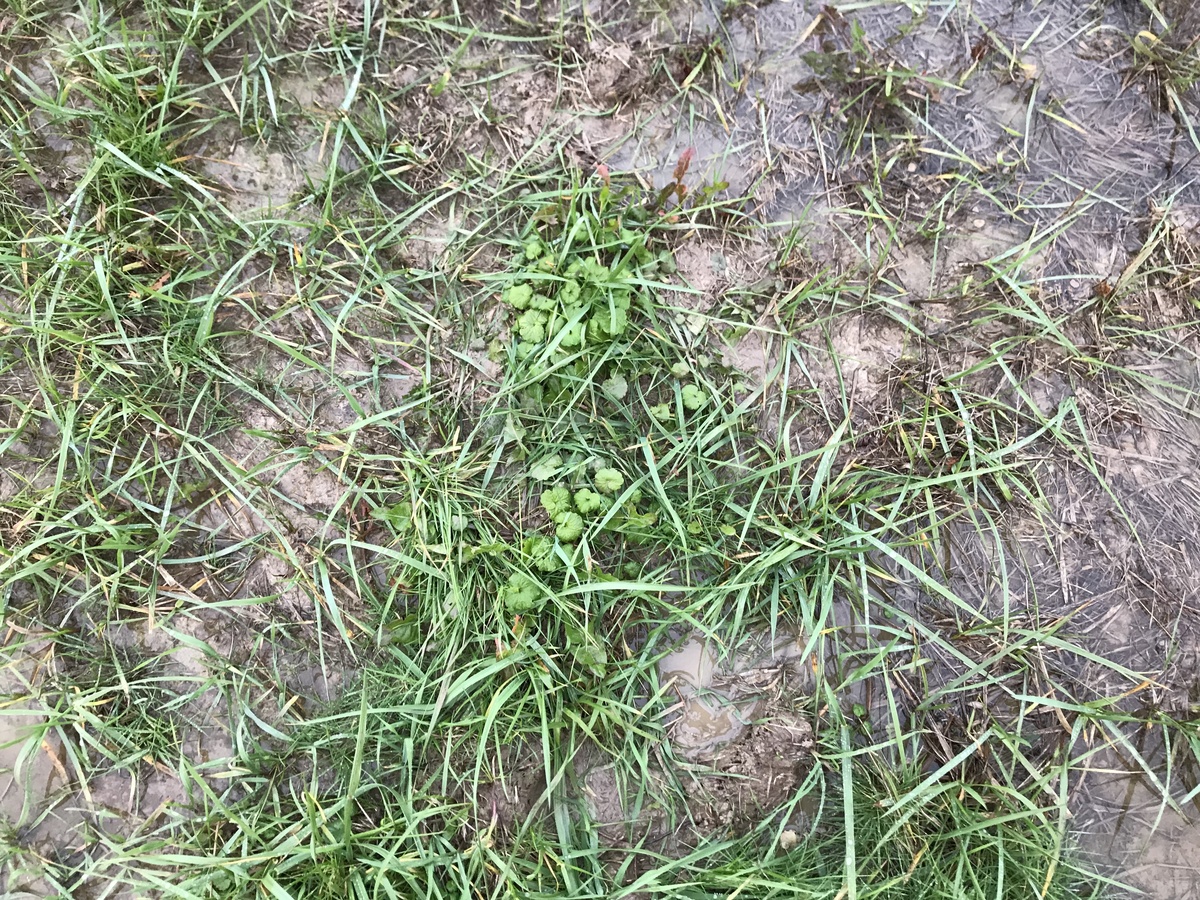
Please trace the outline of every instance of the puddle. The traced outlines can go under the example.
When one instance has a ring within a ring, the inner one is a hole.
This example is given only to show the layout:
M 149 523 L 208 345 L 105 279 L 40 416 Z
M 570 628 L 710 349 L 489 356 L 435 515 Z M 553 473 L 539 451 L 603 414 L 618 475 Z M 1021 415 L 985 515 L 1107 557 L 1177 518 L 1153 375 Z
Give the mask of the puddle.
M 1200 815 L 1200 806 L 1193 800 L 1176 810 L 1164 803 L 1161 792 L 1126 754 L 1108 751 L 1095 758 L 1082 782 L 1074 825 L 1084 850 L 1106 867 L 1115 867 L 1120 879 L 1145 896 L 1160 900 L 1190 900 L 1200 895 L 1200 874 L 1195 861 L 1200 858 L 1200 830 L 1195 826 Z M 1157 772 L 1164 771 L 1163 759 L 1151 762 Z M 1179 790 L 1175 796 L 1189 794 L 1193 791 Z
M 739 834 L 760 823 L 762 812 L 787 806 L 785 826 L 796 836 L 807 832 L 816 812 L 817 792 L 796 793 L 812 768 L 813 728 L 807 716 L 797 711 L 812 689 L 799 664 L 804 648 L 795 634 L 777 633 L 774 638 L 760 633 L 730 652 L 720 653 L 714 640 L 695 633 L 659 662 L 660 681 L 680 698 L 667 712 L 669 738 L 678 755 L 701 766 L 682 780 L 692 824 L 704 835 Z
M 79 839 L 73 839 L 83 822 L 83 816 L 77 807 L 67 767 L 68 759 L 57 737 L 51 733 L 39 737 L 46 724 L 46 716 L 33 710 L 19 678 L 7 671 L 0 680 L 0 693 L 9 698 L 0 703 L 0 826 L 11 829 L 16 838 L 8 848 L 6 864 L 0 876 L 0 888 L 6 898 L 59 896 L 43 878 L 43 859 L 62 859 L 81 848 Z
M 672 743 L 687 758 L 703 758 L 742 736 L 751 724 L 768 712 L 767 698 L 787 680 L 793 682 L 793 662 L 799 659 L 802 649 L 796 636 L 779 634 L 773 644 L 767 641 L 753 642 L 733 654 L 722 657 L 712 641 L 694 634 L 659 662 L 659 681 L 679 698 L 668 710 L 669 733 Z
M 731 196 L 754 195 L 756 212 L 768 221 L 794 222 L 807 232 L 813 254 L 848 266 L 898 264 L 899 292 L 919 300 L 952 284 L 961 271 L 1050 227 L 1072 223 L 1033 265 L 1042 276 L 1086 273 L 1100 280 L 1120 271 L 1137 250 L 1148 205 L 1171 196 L 1183 201 L 1200 197 L 1194 162 L 1196 151 L 1185 130 L 1154 96 L 1153 80 L 1138 75 L 1129 39 L 1147 23 L 1120 4 L 1095 5 L 1059 0 L 1028 7 L 985 2 L 922 16 L 898 4 L 852 6 L 838 13 L 815 1 L 741 6 L 721 16 L 704 4 L 680 4 L 670 14 L 675 42 L 720 43 L 726 82 L 711 104 L 662 105 L 630 135 L 594 136 L 595 150 L 615 169 L 635 169 L 656 185 L 664 182 L 684 149 L 696 151 L 691 175 L 699 182 L 727 181 Z M 871 89 L 870 81 L 842 84 L 840 78 L 865 78 L 860 68 L 908 72 L 910 92 L 867 108 L 841 109 L 844 94 Z M 881 210 L 893 219 L 904 248 L 897 260 L 879 254 L 880 235 L 866 233 Z M 873 57 L 867 62 L 846 29 L 845 22 L 861 23 Z M 1191 91 L 1179 101 L 1195 110 Z M 856 134 L 867 114 L 866 138 Z M 937 240 L 915 241 L 921 231 Z
M 757 711 L 758 704 L 754 701 L 738 703 L 726 692 L 714 689 L 712 685 L 716 664 L 715 656 L 707 641 L 693 637 L 677 650 L 664 658 L 659 665 L 660 677 L 664 682 L 670 681 L 680 698 L 679 704 L 673 708 L 670 730 L 671 740 L 687 757 L 701 755 L 720 744 L 733 740 L 743 733 Z
M 30 739 L 45 722 L 45 716 L 30 711 L 18 702 L 9 701 L 0 708 L 0 769 L 3 786 L 0 790 L 0 814 L 10 826 L 20 829 L 30 825 L 43 809 L 47 797 L 63 784 L 62 773 L 54 762 L 62 763 L 52 751 L 52 740 L 30 743 Z M 18 686 L 11 682 L 2 686 L 5 693 L 15 691 Z
M 156 660 L 160 668 L 152 680 L 167 686 L 156 700 L 168 706 L 156 714 L 179 727 L 179 746 L 165 746 L 121 767 L 97 772 L 84 750 L 63 745 L 63 737 L 74 743 L 89 722 L 73 718 L 72 702 L 112 708 L 107 699 L 96 699 L 83 678 L 76 684 L 65 671 L 73 661 L 35 645 L 5 647 L 6 667 L 0 678 L 0 832 L 4 833 L 5 866 L 0 867 L 0 897 L 63 897 L 48 882 L 65 877 L 75 865 L 104 865 L 104 842 L 133 836 L 171 810 L 184 815 L 196 798 L 193 779 L 180 776 L 176 763 L 184 757 L 212 791 L 226 788 L 234 745 L 227 726 L 228 708 L 225 699 L 210 691 L 186 706 L 177 706 L 170 698 L 186 696 L 208 677 L 210 657 L 207 641 L 217 635 L 204 622 L 182 615 L 152 630 L 140 625 L 117 624 L 92 639 L 143 659 Z M 133 688 L 144 689 L 146 677 L 134 666 L 126 670 Z M 38 712 L 40 702 L 55 710 L 49 714 Z M 63 690 L 75 699 L 58 699 Z

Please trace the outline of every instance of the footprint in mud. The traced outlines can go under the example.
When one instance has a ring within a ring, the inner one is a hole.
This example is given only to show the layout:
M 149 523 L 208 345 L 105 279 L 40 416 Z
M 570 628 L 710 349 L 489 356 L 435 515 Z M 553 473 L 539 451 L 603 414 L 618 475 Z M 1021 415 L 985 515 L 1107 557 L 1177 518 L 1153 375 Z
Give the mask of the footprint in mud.
M 710 833 L 729 830 L 739 834 L 750 830 L 792 799 L 812 764 L 813 739 L 811 726 L 807 720 L 790 713 L 776 711 L 769 721 L 751 726 L 736 740 L 722 746 L 711 761 L 712 772 L 686 784 L 693 821 L 702 831 Z M 801 827 L 804 810 L 798 806 L 788 820 L 796 831 L 808 830 Z
M 685 783 L 694 822 L 699 829 L 708 833 L 731 830 L 737 834 L 748 831 L 791 799 L 812 764 L 812 728 L 808 721 L 770 701 L 783 679 L 793 640 L 780 644 L 755 657 L 742 657 L 718 663 L 709 642 L 693 637 L 659 663 L 660 676 L 672 685 L 681 700 L 668 711 L 668 735 L 678 755 L 707 769 Z

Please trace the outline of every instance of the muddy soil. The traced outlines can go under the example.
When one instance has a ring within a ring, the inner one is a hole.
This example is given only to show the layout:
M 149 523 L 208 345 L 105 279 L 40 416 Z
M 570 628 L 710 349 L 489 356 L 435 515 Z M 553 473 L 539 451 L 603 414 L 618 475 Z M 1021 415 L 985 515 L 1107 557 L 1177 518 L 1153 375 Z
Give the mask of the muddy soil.
M 749 192 L 756 216 L 795 223 L 812 258 L 836 270 L 866 272 L 891 305 L 888 314 L 847 317 L 826 338 L 842 362 L 839 371 L 823 370 L 823 349 L 807 360 L 820 388 L 846 385 L 865 423 L 895 411 L 898 381 L 936 383 L 943 373 L 966 371 L 1012 336 L 1014 320 L 982 315 L 953 296 L 963 282 L 990 266 L 1008 267 L 1020 279 L 1033 279 L 1074 342 L 1145 377 L 1133 383 L 1084 372 L 1055 353 L 1020 360 L 1028 395 L 1047 415 L 1074 403 L 1087 423 L 1098 468 L 1090 474 L 1060 458 L 1044 461 L 1050 516 L 1009 515 L 998 541 L 1023 564 L 996 580 L 997 552 L 968 529 L 944 553 L 948 582 L 962 595 L 1037 597 L 1041 615 L 1075 614 L 1081 645 L 1159 678 L 1155 700 L 1185 719 L 1193 715 L 1195 679 L 1184 658 L 1200 623 L 1196 401 L 1197 339 L 1189 210 L 1198 197 L 1197 145 L 1188 130 L 1200 107 L 1194 86 L 1178 92 L 1176 107 L 1162 103 L 1165 70 L 1131 41 L 1143 27 L 1160 33 L 1136 4 L 1083 5 L 1068 2 L 1026 7 L 997 3 L 915 17 L 895 6 L 856 12 L 880 69 L 910 73 L 909 85 L 896 98 L 871 93 L 865 58 L 837 15 L 810 4 L 770 4 L 717 14 L 704 7 L 676 7 L 670 16 L 679 38 L 719 33 L 740 79 L 706 118 L 666 108 L 604 157 L 622 166 L 662 174 L 686 147 L 696 147 L 704 176 Z M 1146 792 L 1113 788 L 1150 777 L 1116 753 L 1079 780 L 1073 800 L 1082 842 L 1106 863 L 1121 842 L 1120 876 L 1156 897 L 1191 897 L 1197 875 L 1182 848 L 1194 839 L 1188 809 L 1163 813 Z M 755 719 L 771 719 L 773 704 L 710 687 L 715 660 L 694 645 L 664 664 L 692 685 L 681 692 L 670 733 L 684 754 L 721 743 L 736 748 Z M 726 359 L 757 379 L 776 369 L 770 340 L 754 332 L 725 352 Z M 681 272 L 704 292 L 717 285 L 711 251 L 681 252 Z M 1192 274 L 1169 284 L 1130 276 L 1158 253 L 1168 253 Z M 758 278 L 753 251 L 742 250 L 720 269 L 735 274 L 721 292 Z M 1108 676 L 1069 654 L 1051 663 L 1076 684 Z M 1188 3 L 1164 7 L 1178 38 L 1196 27 Z M 1157 328 L 1156 337 L 1120 329 L 1121 317 Z M 867 104 L 841 105 L 851 79 Z M 1121 300 L 1106 310 L 1098 299 L 1121 287 Z M 892 220 L 892 230 L 872 224 L 875 212 Z M 1057 534 L 1046 554 L 1045 525 Z M 804 696 L 798 687 L 783 702 Z
M 806 719 L 775 710 L 763 720 L 751 726 L 737 739 L 723 743 L 708 762 L 713 774 L 705 774 L 685 784 L 695 825 L 705 835 L 739 834 L 758 826 L 795 797 L 799 787 L 814 764 L 811 754 L 814 745 L 811 726 Z M 808 831 L 802 811 L 794 811 L 783 824 L 787 830 L 800 834 Z
M 1049 618 L 1083 608 L 1074 625 L 1086 645 L 1156 679 L 1154 702 L 1190 717 L 1198 683 L 1193 670 L 1176 662 L 1200 643 L 1200 442 L 1194 266 L 1198 235 L 1187 205 L 1200 203 L 1195 86 L 1166 87 L 1170 73 L 1132 41 L 1141 29 L 1162 29 L 1137 2 L 984 2 L 914 12 L 899 3 L 837 11 L 815 2 L 672 6 L 668 14 L 644 13 L 573 44 L 571 77 L 560 81 L 538 47 L 522 49 L 530 62 L 511 72 L 500 65 L 513 47 L 483 39 L 467 42 L 463 67 L 487 78 L 455 78 L 441 95 L 423 52 L 389 39 L 372 87 L 387 103 L 386 139 L 423 193 L 439 186 L 441 168 L 469 157 L 503 163 L 561 158 L 587 169 L 599 162 L 661 186 L 685 149 L 696 151 L 695 182 L 725 182 L 752 222 L 732 240 L 713 232 L 687 236 L 676 249 L 681 281 L 696 290 L 679 296 L 678 325 L 699 344 L 713 336 L 700 313 L 727 313 L 739 293 L 786 273 L 774 264 L 779 230 L 795 229 L 804 279 L 824 270 L 853 279 L 870 303 L 813 338 L 804 376 L 784 375 L 769 333 L 804 328 L 820 314 L 781 321 L 768 303 L 734 309 L 751 331 L 718 349 L 754 385 L 769 377 L 834 398 L 847 384 L 856 424 L 887 418 L 905 378 L 931 384 L 996 355 L 1031 326 L 1063 331 L 1089 354 L 1013 352 L 1030 400 L 1047 414 L 1071 404 L 1089 428 L 1091 472 L 1058 455 L 1044 460 L 1048 508 L 1006 520 L 998 538 L 1028 563 L 998 590 L 992 548 L 968 545 L 954 558 L 959 590 L 1017 594 Z M 811 725 L 800 712 L 810 687 L 783 652 L 734 661 L 694 645 L 659 668 L 680 687 L 665 721 L 673 748 L 699 772 L 688 787 L 693 821 L 705 832 L 744 831 L 791 793 L 811 766 Z M 203 530 L 233 544 L 274 529 L 280 552 L 255 555 L 221 585 L 222 602 L 272 598 L 255 615 L 310 626 L 313 592 L 305 552 L 345 493 L 335 470 L 315 455 L 263 436 L 295 427 L 266 407 L 246 410 L 244 424 L 220 440 L 275 510 L 273 522 L 240 509 L 202 508 Z M 326 139 L 350 95 L 345 79 L 293 73 L 277 81 L 278 101 L 296 114 L 291 130 L 272 139 L 230 127 L 205 134 L 187 146 L 203 178 L 234 216 L 258 222 L 285 211 L 301 232 L 332 166 L 352 172 L 366 163 L 352 146 L 335 159 Z M 1120 877 L 1160 898 L 1196 896 L 1194 809 L 1167 810 L 1134 784 L 1145 777 L 1117 754 L 1082 779 L 1072 795 L 1082 841 L 1106 860 L 1121 843 Z M 396 364 L 396 396 L 368 401 L 267 360 L 265 381 L 311 394 L 329 433 L 401 403 L 425 372 Z M 18 826 L 76 802 L 51 743 L 20 760 L 31 798 L 7 792 L 3 813 Z M 416 221 L 405 251 L 412 268 L 436 271 L 451 237 L 473 227 L 446 204 L 435 204 Z M 458 357 L 446 354 L 438 377 L 486 384 L 492 312 L 479 311 L 479 333 L 446 329 Z M 985 280 L 998 269 L 1037 290 L 1055 317 L 1053 328 L 1024 319 L 1020 303 L 993 283 L 986 307 L 960 296 L 964 279 Z M 39 133 L 64 184 L 47 186 L 65 199 L 92 157 L 85 142 L 47 122 Z M 96 802 L 144 818 L 177 797 L 150 776 L 139 785 L 114 782 Z M 135 638 L 144 652 L 175 654 L 218 640 L 210 623 L 180 638 L 147 634 Z M 1161 5 L 1178 41 L 1200 28 L 1194 8 L 1182 0 Z M 1194 275 L 1177 282 L 1140 276 L 1150 266 L 1179 262 Z M 0 473 L 0 496 L 17 491 L 22 474 L 16 466 Z M 329 669 L 309 678 L 314 695 L 337 690 Z M 1140 381 L 1108 377 L 1108 363 L 1138 371 Z M 347 381 L 373 363 L 343 356 Z M 1085 660 L 1062 663 L 1080 681 L 1089 675 Z M 17 704 L 12 729 L 38 723 Z M 249 658 L 254 634 L 231 654 Z M 1000 389 L 966 379 L 973 391 Z

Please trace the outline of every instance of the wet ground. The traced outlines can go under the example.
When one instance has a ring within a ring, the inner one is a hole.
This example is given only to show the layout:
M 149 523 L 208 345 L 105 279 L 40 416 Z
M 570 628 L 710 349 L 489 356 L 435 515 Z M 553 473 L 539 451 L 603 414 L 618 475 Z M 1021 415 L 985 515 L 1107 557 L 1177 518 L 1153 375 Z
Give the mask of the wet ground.
M 552 145 L 582 167 L 603 163 L 661 186 L 685 149 L 694 149 L 693 183 L 726 182 L 728 195 L 745 196 L 746 228 L 697 234 L 677 251 L 682 276 L 697 292 L 680 297 L 682 327 L 695 308 L 743 319 L 755 330 L 727 346 L 727 361 L 758 381 L 777 376 L 780 360 L 770 332 L 810 328 L 823 311 L 780 317 L 754 298 L 779 284 L 834 271 L 856 284 L 863 310 L 833 323 L 822 337 L 842 361 L 834 374 L 823 346 L 807 358 L 807 386 L 832 398 L 846 385 L 856 423 L 869 423 L 895 409 L 900 381 L 1006 397 L 1090 438 L 1082 459 L 1055 448 L 1040 462 L 1041 501 L 995 524 L 993 547 L 973 528 L 949 529 L 931 549 L 952 589 L 994 615 L 1020 614 L 1040 624 L 1068 617 L 1072 644 L 1054 673 L 1077 686 L 1111 677 L 1089 654 L 1110 658 L 1146 677 L 1145 687 L 1124 700 L 1180 721 L 1192 720 L 1200 695 L 1195 663 L 1200 657 L 1200 348 L 1195 311 L 1200 258 L 1200 95 L 1176 60 L 1195 26 L 1190 10 L 1166 10 L 1179 34 L 1138 38 L 1155 20 L 1138 2 L 986 2 L 941 4 L 683 3 L 595 33 L 579 46 L 566 88 L 527 46 L 512 70 L 491 65 L 511 47 L 479 38 L 464 55 L 467 73 L 501 71 L 433 95 L 419 53 L 400 52 L 380 81 L 397 171 L 461 152 L 552 160 Z M 679 650 L 660 662 L 671 739 L 681 757 L 738 772 L 790 755 L 788 779 L 804 778 L 807 722 L 790 712 L 811 690 L 811 635 L 765 633 L 734 649 L 681 633 Z M 1190 747 L 1165 746 L 1151 728 L 1126 735 L 1077 735 L 1082 773 L 1069 785 L 1074 833 L 1125 882 L 1163 900 L 1198 896 L 1197 766 Z M 328 167 L 357 168 L 365 160 L 329 135 L 358 94 L 346 74 L 305 70 L 275 79 L 276 101 L 295 115 L 296 128 L 262 140 L 229 123 L 185 143 L 195 171 L 235 218 L 313 217 Z M 305 606 L 297 562 L 342 493 L 338 481 L 308 454 L 281 455 L 260 436 L 284 425 L 264 408 L 222 450 L 266 484 L 278 508 L 274 523 L 212 504 L 196 510 L 203 529 L 229 546 L 286 522 L 286 551 L 249 560 L 220 585 L 229 600 L 272 595 L 281 609 Z M 77 792 L 54 735 L 7 749 L 2 765 L 17 772 L 0 808 L 13 827 L 36 830 L 35 845 L 113 810 L 150 819 L 178 790 L 168 775 Z M 342 353 L 339 390 L 304 380 L 284 355 L 264 359 L 251 347 L 243 364 L 266 367 L 266 379 L 308 392 L 330 429 L 355 419 L 354 403 L 372 413 L 399 404 L 422 374 L 403 361 L 388 370 L 389 399 L 356 394 L 355 379 L 379 362 Z M 474 225 L 450 204 L 432 203 L 413 217 L 403 252 L 417 269 L 436 270 L 446 244 Z M 205 671 L 195 646 L 219 640 L 207 623 L 196 621 L 181 642 L 140 633 L 120 637 L 166 659 L 170 676 L 186 681 Z M 91 162 L 66 127 L 45 127 L 63 201 Z M 697 795 L 698 820 L 716 829 L 733 825 L 745 798 L 712 799 L 713 783 Z M 880 693 L 846 671 L 843 696 L 868 720 L 882 711 Z M 0 725 L 14 742 L 45 720 L 16 700 Z M 292 659 L 290 676 L 309 697 L 328 693 L 331 681 Z M 487 382 L 488 362 L 480 346 L 467 342 L 455 351 L 473 366 L 471 384 Z M 911 609 L 928 599 L 896 580 L 878 588 Z M 782 235 L 795 235 L 796 271 L 772 264 Z M 827 623 L 853 645 L 857 625 L 848 606 Z M 486 126 L 471 113 L 487 96 L 501 124 Z M 26 60 L 30 78 L 48 80 L 45 66 Z M 225 739 L 196 758 L 223 758 Z
M 687 147 L 697 147 L 707 175 L 753 195 L 755 216 L 796 224 L 810 252 L 829 266 L 866 266 L 895 323 L 921 329 L 923 342 L 888 320 L 862 318 L 834 337 L 864 406 L 883 405 L 891 367 L 915 351 L 925 365 L 969 371 L 972 362 L 1003 351 L 1012 323 L 965 306 L 953 295 L 972 272 L 1001 269 L 1036 288 L 1062 334 L 1095 358 L 1084 366 L 1124 365 L 1145 378 L 1140 384 L 1082 377 L 1054 354 L 1018 360 L 1030 398 L 1048 415 L 1073 403 L 1089 426 L 1098 480 L 1065 460 L 1046 461 L 1051 538 L 1036 538 L 1046 523 L 1005 522 L 998 537 L 1012 570 L 997 576 L 998 551 L 981 546 L 974 529 L 947 542 L 946 575 L 961 597 L 1014 594 L 1023 609 L 1035 596 L 1042 614 L 1071 611 L 1081 644 L 1156 679 L 1147 701 L 1188 719 L 1197 699 L 1192 661 L 1200 580 L 1197 507 L 1196 334 L 1191 291 L 1154 283 L 1123 301 L 1121 313 L 1154 333 L 1128 337 L 1098 310 L 1106 290 L 1126 283 L 1148 255 L 1172 245 L 1194 284 L 1200 147 L 1190 130 L 1198 99 L 1193 88 L 1180 89 L 1135 36 L 1146 25 L 1137 4 L 1017 3 L 946 4 L 915 17 L 905 7 L 872 5 L 843 14 L 799 3 L 673 12 L 681 40 L 717 33 L 737 67 L 737 90 L 720 94 L 707 116 L 662 114 L 614 152 L 617 163 L 660 173 Z M 1071 787 L 1073 826 L 1085 848 L 1150 897 L 1196 897 L 1194 764 L 1188 747 L 1173 747 L 1174 762 L 1151 734 L 1134 736 L 1137 753 L 1100 749 L 1104 736 L 1088 736 L 1086 771 Z M 739 672 L 779 679 L 793 668 L 795 635 L 778 647 L 738 652 L 693 639 L 662 663 L 662 674 L 680 681 L 673 737 L 690 753 L 738 736 L 770 707 Z M 713 252 L 707 277 L 713 290 L 741 279 Z M 1183 45 L 1195 36 L 1185 16 L 1176 20 Z M 1088 666 L 1076 656 L 1068 665 L 1079 676 Z

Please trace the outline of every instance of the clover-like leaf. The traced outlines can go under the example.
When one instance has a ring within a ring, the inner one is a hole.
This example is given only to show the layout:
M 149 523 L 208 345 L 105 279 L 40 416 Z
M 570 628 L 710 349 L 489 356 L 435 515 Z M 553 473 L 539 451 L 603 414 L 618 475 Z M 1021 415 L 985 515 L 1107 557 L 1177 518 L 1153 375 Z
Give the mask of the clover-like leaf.
M 615 401 L 619 401 L 624 399 L 628 392 L 628 383 L 624 376 L 619 373 L 614 373 L 602 382 L 601 387 L 605 394 Z

